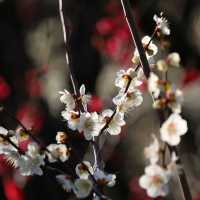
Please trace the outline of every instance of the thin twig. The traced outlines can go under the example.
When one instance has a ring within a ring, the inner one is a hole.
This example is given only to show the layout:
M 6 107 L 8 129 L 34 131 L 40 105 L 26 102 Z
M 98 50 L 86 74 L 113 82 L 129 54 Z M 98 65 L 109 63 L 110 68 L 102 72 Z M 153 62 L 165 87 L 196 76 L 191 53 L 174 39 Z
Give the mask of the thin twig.
M 63 10 L 63 1 L 61 0 L 59 0 L 59 10 L 60 18 L 62 26 L 63 36 L 65 47 L 66 52 L 65 50 L 66 65 L 67 64 L 69 68 L 69 72 L 70 78 L 72 85 L 74 93 L 77 96 L 79 93 L 75 83 L 73 72 L 73 69 L 72 71 L 69 55 L 69 50 L 67 37 L 67 33 L 65 25 Z
M 138 32 L 134 18 L 133 14 L 132 13 L 132 9 L 129 0 L 121 0 L 121 2 L 123 10 L 127 23 L 129 27 L 129 28 L 133 41 L 134 44 L 132 45 L 136 46 L 137 50 L 138 50 L 140 62 L 142 66 L 144 73 L 147 79 L 149 78 L 150 73 L 150 69 L 148 61 L 146 57 L 145 51 L 139 36 Z
M 86 164 L 82 161 L 81 163 L 84 167 L 88 173 L 94 185 L 93 189 L 96 194 L 101 198 L 99 199 L 109 200 L 109 198 L 102 193 L 104 192 L 101 192 L 101 190 L 94 176 L 90 171 Z M 75 147 L 73 148 L 74 150 L 74 156 L 79 159 L 79 153 L 77 152 Z M 71 146 L 72 148 L 72 143 Z
M 99 166 L 98 159 L 98 154 L 97 149 L 95 145 L 96 141 L 95 142 L 95 138 L 93 135 L 92 141 L 92 145 L 94 157 L 94 162 L 93 167 L 95 171 Z

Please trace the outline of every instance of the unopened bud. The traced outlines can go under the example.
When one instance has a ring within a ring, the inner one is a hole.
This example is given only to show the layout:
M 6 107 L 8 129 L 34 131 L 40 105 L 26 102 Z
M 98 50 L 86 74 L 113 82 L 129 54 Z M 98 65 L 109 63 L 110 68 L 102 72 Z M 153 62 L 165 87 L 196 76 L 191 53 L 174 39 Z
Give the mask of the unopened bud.
M 57 132 L 56 139 L 57 143 L 60 144 L 65 144 L 66 143 L 68 139 L 68 135 L 64 132 Z

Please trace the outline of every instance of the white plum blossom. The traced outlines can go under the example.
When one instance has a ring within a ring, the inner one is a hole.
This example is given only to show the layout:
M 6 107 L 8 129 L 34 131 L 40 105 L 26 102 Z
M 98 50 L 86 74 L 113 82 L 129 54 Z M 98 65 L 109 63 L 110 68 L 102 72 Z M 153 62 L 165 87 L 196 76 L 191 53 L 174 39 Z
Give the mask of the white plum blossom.
M 164 93 L 165 94 L 159 97 L 159 98 L 154 100 L 153 105 L 154 108 L 166 108 L 168 106 L 174 114 L 175 113 L 181 113 L 182 105 L 184 98 L 183 100 L 183 95 L 182 91 L 176 88 L 175 86 L 168 82 L 169 83 L 161 83 L 159 84 L 160 88 L 161 91 L 161 88 Z M 157 95 L 152 95 L 155 96 Z
M 43 175 L 43 170 L 42 172 L 41 166 L 44 166 L 45 164 L 44 160 L 45 156 L 44 154 L 40 154 L 38 145 L 35 143 L 31 143 L 28 145 L 28 149 L 25 155 L 21 155 L 21 156 L 16 162 L 16 166 L 18 167 L 21 174 L 21 175 L 25 176 L 36 175 Z
M 109 124 L 107 130 L 110 135 L 116 135 L 120 134 L 121 130 L 121 127 L 125 125 L 126 124 L 124 120 L 124 114 L 119 112 L 117 112 L 114 116 L 110 123 Z
M 75 169 L 76 173 L 79 177 L 79 178 L 84 179 L 88 179 L 89 175 L 92 174 L 93 174 L 93 169 L 90 163 L 91 162 L 86 161 L 82 161 L 84 162 L 77 164 Z
M 102 111 L 102 120 L 106 125 L 106 123 L 109 119 L 110 122 L 108 124 L 108 128 L 106 129 L 109 134 L 112 135 L 119 135 L 121 131 L 121 127 L 125 125 L 124 117 L 124 113 L 118 112 L 115 113 L 113 117 L 113 111 L 109 109 Z M 111 118 L 112 116 L 112 120 Z
M 91 113 L 87 112 L 86 113 L 82 113 L 80 117 L 80 121 L 79 126 L 78 128 L 79 132 L 83 132 L 84 136 L 86 140 L 91 140 L 94 136 L 98 136 L 99 135 L 100 127 L 101 129 L 99 122 L 99 117 L 97 113 L 95 112 Z
M 132 68 L 127 69 L 129 70 L 119 70 L 121 71 L 117 72 L 117 76 L 115 80 L 115 85 L 121 89 L 123 92 L 127 87 L 129 83 L 129 86 L 128 91 L 132 92 L 136 88 L 142 84 L 143 83 L 139 80 L 137 72 Z
M 160 16 L 154 15 L 153 18 L 156 23 L 158 29 L 165 35 L 170 35 L 170 31 L 167 19 L 163 17 L 163 13 L 161 11 Z
M 184 135 L 187 131 L 188 129 L 187 125 L 187 121 L 182 118 L 179 114 L 175 113 L 174 113 L 169 116 L 169 117 L 162 125 L 160 129 L 161 138 L 163 141 L 168 143 L 169 145 L 174 146 L 178 145 L 180 142 L 180 136 Z
M 41 168 L 42 165 L 45 165 L 44 160 L 44 156 L 39 156 L 39 155 L 33 158 L 29 158 L 28 156 L 23 155 L 18 159 L 17 164 L 17 166 L 19 169 L 20 174 L 24 176 L 39 175 L 39 176 L 43 175 L 43 172 Z
M 68 126 L 71 130 L 75 130 L 74 131 L 78 129 L 80 121 L 80 117 L 79 112 L 74 111 L 70 111 L 64 110 L 61 114 L 64 119 L 67 120 L 68 124 Z
M 160 60 L 158 60 L 156 64 L 158 70 L 163 72 L 167 72 L 167 71 L 169 67 L 168 63 L 164 60 L 162 59 Z
M 161 196 L 165 196 L 168 194 L 169 188 L 168 184 L 170 177 L 169 173 L 165 169 L 160 166 L 155 164 L 156 165 L 150 165 L 145 168 L 145 174 L 139 178 L 139 183 L 142 188 L 147 190 L 147 193 L 149 197 L 155 198 Z
M 113 187 L 115 185 L 116 181 L 116 175 L 114 174 L 108 174 L 103 171 L 99 169 L 97 169 L 94 173 L 94 177 L 98 184 L 101 185 L 106 185 L 110 187 Z
M 148 60 L 157 54 L 158 50 L 158 47 L 151 41 L 151 37 L 147 36 L 144 36 L 142 39 L 142 43 L 145 50 L 146 54 Z M 136 65 L 140 64 L 139 63 L 139 53 L 137 49 L 134 52 L 134 57 L 133 55 L 132 62 Z
M 28 145 L 26 154 L 31 157 L 34 157 L 38 155 L 40 150 L 38 145 L 36 144 L 38 143 L 33 142 Z
M 154 134 L 153 136 L 153 141 L 149 146 L 144 149 L 144 153 L 146 158 L 149 159 L 151 164 L 154 164 L 158 162 L 160 154 L 160 145 L 158 140 Z
M 58 92 L 61 94 L 60 101 L 65 104 L 66 108 L 64 108 L 68 111 L 74 110 L 76 105 L 75 102 L 74 98 L 73 97 L 70 92 L 69 92 L 66 90 Z
M 127 111 L 135 107 L 137 107 L 141 105 L 143 101 L 143 99 L 142 95 L 140 91 L 136 89 L 135 91 L 126 93 L 125 94 L 121 92 L 119 92 L 119 94 L 115 97 L 113 99 L 113 103 L 118 106 L 119 111 L 122 112 L 122 113 Z
M 73 190 L 76 196 L 76 197 L 81 199 L 85 198 L 89 196 L 92 190 L 93 186 L 92 182 L 88 179 L 76 179 L 74 183 L 74 185 Z
M 101 199 L 98 195 L 94 194 L 93 195 L 93 199 L 91 200 L 101 200 Z
M 160 94 L 159 79 L 159 78 L 155 73 L 151 72 L 150 75 L 149 79 L 148 80 L 148 89 L 151 94 L 156 98 L 158 98 L 159 94 Z
M 178 53 L 174 52 L 172 53 L 170 53 L 165 60 L 162 59 L 157 61 L 156 65 L 158 69 L 159 70 L 163 72 L 168 72 L 166 71 L 170 68 L 168 67 L 179 67 L 180 65 L 180 55 Z
M 147 36 L 144 36 L 142 39 L 142 43 L 146 51 L 147 58 L 149 58 L 157 54 L 158 50 L 158 47 L 151 41 L 151 37 Z M 148 44 L 148 48 L 147 46 Z
M 10 144 L 5 141 L 1 141 L 1 136 L 0 138 L 0 156 L 1 154 L 8 155 L 9 155 L 10 152 L 15 151 L 17 150 Z
M 13 148 L 14 149 L 10 148 L 4 148 L 2 152 L 2 155 L 3 153 L 6 157 L 6 159 L 10 165 L 16 168 L 17 168 L 18 160 L 19 160 L 21 155 L 19 153 L 17 149 Z M 12 147 L 11 145 L 10 147 Z
M 0 127 L 0 145 L 4 145 L 11 146 L 11 144 L 9 144 L 9 142 L 4 138 L 7 138 L 8 137 L 10 141 L 14 143 L 16 145 L 18 145 L 18 138 L 16 134 L 13 130 L 8 130 L 5 128 L 1 126 Z
M 168 106 L 169 106 L 170 109 L 171 107 L 172 112 L 177 113 L 181 113 L 181 109 L 184 98 L 183 100 L 183 92 L 180 90 L 173 87 L 172 87 L 171 91 L 168 91 L 167 94 L 166 94 L 169 100 Z
M 51 144 L 47 146 L 47 148 L 49 152 L 47 152 L 47 154 L 49 162 L 54 163 L 52 162 L 56 162 L 59 158 L 60 161 L 64 162 L 68 160 L 70 155 L 70 150 L 65 146 L 67 145 L 61 144 Z
M 177 67 L 181 66 L 180 65 L 180 61 L 181 61 L 180 55 L 176 52 L 173 52 L 169 54 L 167 58 L 167 63 L 172 66 Z
M 17 139 L 18 143 L 22 141 L 28 140 L 29 138 L 29 136 L 26 132 L 22 127 L 19 127 L 15 130 L 17 131 L 13 133 L 15 134 L 12 134 L 16 136 L 16 141 Z
M 8 135 L 8 130 L 1 126 L 0 127 L 0 134 L 6 136 Z
M 9 131 L 3 127 L 1 125 L 0 128 L 0 154 L 6 154 L 11 151 L 15 151 L 16 150 L 15 147 L 14 147 L 5 139 L 3 138 L 9 136 L 9 138 L 13 143 L 17 145 L 18 143 L 18 142 L 15 136 L 10 137 L 9 134 L 10 131 Z
M 80 97 L 84 108 L 87 110 L 87 105 L 91 98 L 91 95 L 85 94 L 85 86 L 86 85 L 82 84 L 79 91 L 80 93 Z
M 56 178 L 58 182 L 59 183 L 60 183 L 63 189 L 67 192 L 71 192 L 74 186 L 73 187 L 73 183 L 69 177 L 65 175 L 61 174 L 59 175 L 57 175 Z

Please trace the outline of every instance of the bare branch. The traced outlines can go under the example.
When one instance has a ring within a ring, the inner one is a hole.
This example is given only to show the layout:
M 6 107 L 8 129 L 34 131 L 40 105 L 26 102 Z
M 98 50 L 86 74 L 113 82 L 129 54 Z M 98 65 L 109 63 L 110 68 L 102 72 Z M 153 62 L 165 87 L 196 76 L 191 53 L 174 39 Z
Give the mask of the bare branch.
M 66 64 L 68 65 L 69 69 L 69 74 L 73 89 L 75 95 L 78 95 L 79 93 L 75 83 L 74 76 L 72 72 L 74 71 L 71 69 L 71 65 L 69 55 L 69 50 L 67 38 L 67 32 L 66 30 L 64 17 L 63 10 L 63 1 L 61 0 L 59 0 L 59 10 L 60 18 L 62 26 L 63 36 L 65 47 L 66 53 L 65 51 Z

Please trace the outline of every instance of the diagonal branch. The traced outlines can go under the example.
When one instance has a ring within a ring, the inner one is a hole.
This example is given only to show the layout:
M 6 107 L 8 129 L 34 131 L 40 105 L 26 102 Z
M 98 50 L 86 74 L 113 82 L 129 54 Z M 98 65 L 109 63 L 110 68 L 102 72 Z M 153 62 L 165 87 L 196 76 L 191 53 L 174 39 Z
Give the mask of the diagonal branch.
M 124 14 L 125 17 L 133 40 L 133 45 L 137 48 L 139 55 L 140 62 L 142 66 L 144 73 L 147 79 L 149 78 L 150 70 L 149 64 L 147 59 L 146 56 L 145 51 L 141 42 L 136 25 L 133 14 L 132 13 L 132 9 L 129 0 L 121 0 L 121 2 Z
M 191 193 L 187 179 L 185 171 L 183 167 L 181 167 L 178 175 L 178 178 L 180 182 L 182 195 L 184 199 L 185 200 L 192 200 L 192 196 Z M 173 147 L 173 148 L 168 145 L 168 147 L 170 151 L 171 152 L 175 152 L 178 156 L 179 154 L 177 147 Z M 179 161 L 177 161 L 179 165 L 183 166 L 182 165 L 182 162 L 180 156 L 178 160 Z
M 132 13 L 132 9 L 129 0 L 121 0 L 121 2 L 125 17 L 130 30 L 134 45 L 137 49 L 139 54 L 141 64 L 146 78 L 149 78 L 150 72 L 151 71 L 146 56 L 145 51 L 140 39 L 137 29 L 133 14 Z M 187 200 L 192 200 L 191 192 L 190 191 L 186 176 L 184 169 L 182 169 L 180 175 L 179 173 L 179 178 L 181 185 L 182 190 L 184 199 Z M 176 151 L 177 153 L 177 148 Z M 179 162 L 181 162 L 180 160 Z

